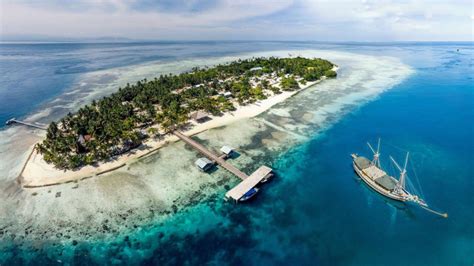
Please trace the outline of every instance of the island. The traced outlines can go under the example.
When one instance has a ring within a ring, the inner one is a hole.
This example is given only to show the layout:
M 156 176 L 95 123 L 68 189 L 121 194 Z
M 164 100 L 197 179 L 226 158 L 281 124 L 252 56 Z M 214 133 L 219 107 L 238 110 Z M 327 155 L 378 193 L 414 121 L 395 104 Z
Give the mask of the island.
M 85 178 L 111 171 L 124 166 L 127 161 L 134 158 L 140 158 L 154 151 L 170 141 L 176 140 L 170 133 L 175 130 L 182 130 L 189 136 L 214 127 L 225 125 L 242 118 L 255 116 L 298 92 L 326 78 L 336 77 L 337 66 L 325 59 L 296 57 L 284 58 L 270 57 L 240 60 L 211 67 L 194 68 L 190 71 L 176 75 L 162 75 L 152 80 L 142 80 L 133 85 L 128 84 L 114 93 L 81 108 L 77 112 L 68 114 L 57 122 L 51 122 L 47 129 L 46 138 L 34 147 L 19 177 L 20 182 L 25 187 L 34 187 L 57 184 Z

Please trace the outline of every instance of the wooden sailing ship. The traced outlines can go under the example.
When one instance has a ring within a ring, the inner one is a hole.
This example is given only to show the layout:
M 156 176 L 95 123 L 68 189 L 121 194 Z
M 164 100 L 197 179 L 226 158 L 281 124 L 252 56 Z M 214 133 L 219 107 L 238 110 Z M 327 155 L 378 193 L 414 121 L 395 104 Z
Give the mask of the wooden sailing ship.
M 380 139 L 379 139 L 376 151 L 369 143 L 367 143 L 374 155 L 372 160 L 370 160 L 365 157 L 355 154 L 351 154 L 353 161 L 353 167 L 358 176 L 371 188 L 382 195 L 393 200 L 404 202 L 410 202 L 420 206 L 425 209 L 447 218 L 447 214 L 443 213 L 439 213 L 433 210 L 429 209 L 428 204 L 421 198 L 417 195 L 411 192 L 406 188 L 407 174 L 407 165 L 409 156 L 409 152 L 407 152 L 403 168 L 398 164 L 392 156 L 389 157 L 396 167 L 400 172 L 400 175 L 398 179 L 395 178 L 386 173 L 382 168 L 380 162 Z

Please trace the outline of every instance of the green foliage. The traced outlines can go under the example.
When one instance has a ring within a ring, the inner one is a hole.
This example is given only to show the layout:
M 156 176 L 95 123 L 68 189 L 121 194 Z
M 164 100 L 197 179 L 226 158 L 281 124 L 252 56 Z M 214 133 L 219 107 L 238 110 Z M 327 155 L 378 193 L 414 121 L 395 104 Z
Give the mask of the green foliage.
M 260 100 L 266 99 L 268 97 L 264 94 L 263 89 L 263 88 L 259 86 L 258 86 L 254 88 L 251 88 L 250 92 L 252 97 L 255 99 Z
M 337 73 L 335 71 L 331 70 L 327 70 L 324 72 L 324 76 L 326 76 L 328 78 L 333 78 L 337 76 Z
M 281 81 L 281 86 L 283 90 L 285 90 L 290 91 L 299 89 L 299 85 L 297 81 L 296 81 L 294 77 L 291 76 L 286 78 L 284 76 Z
M 140 133 L 140 129 L 147 129 L 150 135 L 158 134 L 157 130 L 149 126 L 159 125 L 166 133 L 187 123 L 191 112 L 201 110 L 216 115 L 235 110 L 234 101 L 243 105 L 267 98 L 265 91 L 269 90 L 280 94 L 280 88 L 270 85 L 267 79 L 282 76 L 281 85 L 282 90 L 294 90 L 300 88 L 294 77 L 304 78 L 299 82 L 313 81 L 319 79 L 323 74 L 328 77 L 333 77 L 337 74 L 331 70 L 333 64 L 326 60 L 316 58 L 312 59 L 299 57 L 293 58 L 281 58 L 271 57 L 240 60 L 210 68 L 193 68 L 192 71 L 176 75 L 162 75 L 151 80 L 144 79 L 134 84 L 128 84 L 111 95 L 103 98 L 81 108 L 74 114 L 69 113 L 57 123 L 53 122 L 49 125 L 45 141 L 35 146 L 46 161 L 61 169 L 71 169 L 93 164 L 139 146 L 146 137 Z M 232 92 L 232 99 L 218 95 L 225 92 Z M 85 140 L 81 144 L 78 140 L 81 134 Z M 255 67 L 262 67 L 257 71 L 249 71 Z
M 154 127 L 151 127 L 147 129 L 147 132 L 151 135 L 153 136 L 158 134 L 158 129 Z

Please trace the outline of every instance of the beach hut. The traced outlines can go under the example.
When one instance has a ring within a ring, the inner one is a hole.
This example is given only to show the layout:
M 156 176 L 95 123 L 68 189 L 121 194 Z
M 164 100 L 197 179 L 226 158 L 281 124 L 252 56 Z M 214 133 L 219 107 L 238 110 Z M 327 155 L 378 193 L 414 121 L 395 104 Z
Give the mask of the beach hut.
M 191 118 L 195 121 L 199 123 L 202 123 L 208 121 L 206 120 L 210 120 L 209 116 L 204 112 L 200 110 L 195 112 L 194 111 L 191 115 Z
M 86 144 L 85 143 L 85 140 L 83 135 L 81 134 L 80 134 L 77 140 L 78 143 L 82 145 Z
M 214 164 L 214 163 L 207 158 L 203 157 L 201 158 L 200 158 L 195 161 L 195 165 L 201 170 L 205 172 L 211 169 Z
M 82 145 L 86 145 L 84 144 L 92 139 L 92 136 L 89 134 L 84 135 L 80 134 L 77 140 L 78 143 Z
M 220 150 L 222 153 L 228 156 L 231 156 L 234 151 L 234 149 L 228 146 L 222 146 L 222 148 Z
M 92 136 L 88 134 L 84 135 L 80 134 L 78 138 L 76 143 L 77 153 L 83 153 L 87 151 L 86 148 L 86 142 L 90 141 L 92 138 Z

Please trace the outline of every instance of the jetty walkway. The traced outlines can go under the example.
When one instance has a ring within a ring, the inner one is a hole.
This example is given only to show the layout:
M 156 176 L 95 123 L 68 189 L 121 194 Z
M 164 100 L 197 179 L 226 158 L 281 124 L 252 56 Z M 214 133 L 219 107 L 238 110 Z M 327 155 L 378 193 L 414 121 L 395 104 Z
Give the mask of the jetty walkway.
M 208 158 L 221 166 L 238 177 L 243 180 L 247 178 L 248 176 L 237 168 L 224 160 L 223 158 L 216 155 L 210 151 L 205 148 L 204 146 L 197 142 L 193 140 L 189 137 L 178 131 L 174 131 L 173 133 L 182 140 L 197 150 L 202 154 Z
M 172 133 L 191 146 L 209 159 L 218 164 L 244 181 L 242 181 L 235 187 L 226 193 L 226 198 L 231 198 L 238 202 L 248 191 L 262 182 L 265 182 L 269 177 L 273 175 L 270 167 L 265 166 L 261 166 L 253 173 L 249 176 L 234 166 L 224 160 L 223 156 L 218 156 L 213 153 L 207 149 L 202 145 L 189 137 L 180 132 L 176 130 Z
M 19 124 L 35 128 L 43 130 L 47 130 L 47 127 L 45 126 L 40 125 L 27 122 L 18 120 L 17 121 L 14 117 L 6 122 L 6 125 Z

